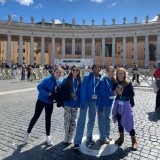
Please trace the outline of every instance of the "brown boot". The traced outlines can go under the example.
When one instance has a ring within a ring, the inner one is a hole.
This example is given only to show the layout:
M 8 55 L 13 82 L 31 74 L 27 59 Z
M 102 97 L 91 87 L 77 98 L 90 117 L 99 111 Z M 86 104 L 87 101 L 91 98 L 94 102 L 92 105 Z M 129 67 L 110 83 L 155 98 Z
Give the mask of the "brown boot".
M 115 141 L 115 145 L 116 143 L 119 147 L 120 146 L 123 144 L 124 140 L 124 133 L 120 133 L 120 137 Z
M 132 150 L 135 151 L 137 150 L 138 146 L 136 139 L 136 137 L 135 136 L 131 136 L 132 144 Z

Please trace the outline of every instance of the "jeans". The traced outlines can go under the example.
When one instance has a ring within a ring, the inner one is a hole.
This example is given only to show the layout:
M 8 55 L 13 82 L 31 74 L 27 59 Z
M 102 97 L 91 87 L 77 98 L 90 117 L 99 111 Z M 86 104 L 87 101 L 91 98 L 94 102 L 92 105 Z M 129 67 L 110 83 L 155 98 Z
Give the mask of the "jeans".
M 77 124 L 76 134 L 74 140 L 74 144 L 81 144 L 81 143 L 83 136 L 85 124 L 87 111 L 89 107 L 88 116 L 87 132 L 87 138 L 88 140 L 92 140 L 92 134 L 94 126 L 96 114 L 96 102 L 94 101 L 89 101 L 91 102 L 87 102 L 87 106 L 84 108 L 80 108 L 80 112 Z
M 50 135 L 51 121 L 51 117 L 53 110 L 53 104 L 47 104 L 39 100 L 37 100 L 36 104 L 35 111 L 34 115 L 30 122 L 27 132 L 30 133 L 31 133 L 32 129 L 39 118 L 44 108 L 45 108 L 45 119 L 46 135 L 48 136 Z
M 132 82 L 134 82 L 135 79 L 137 83 L 141 83 L 139 81 L 139 74 L 138 73 L 134 73 L 132 78 Z
M 124 129 L 122 125 L 121 124 L 121 115 L 117 113 L 117 117 L 118 125 L 119 133 L 124 133 Z M 133 128 L 130 132 L 130 136 L 135 136 L 135 130 Z
M 110 136 L 110 120 L 111 106 L 103 106 L 103 111 L 98 113 L 98 123 L 100 138 L 101 140 L 105 140 L 106 138 Z

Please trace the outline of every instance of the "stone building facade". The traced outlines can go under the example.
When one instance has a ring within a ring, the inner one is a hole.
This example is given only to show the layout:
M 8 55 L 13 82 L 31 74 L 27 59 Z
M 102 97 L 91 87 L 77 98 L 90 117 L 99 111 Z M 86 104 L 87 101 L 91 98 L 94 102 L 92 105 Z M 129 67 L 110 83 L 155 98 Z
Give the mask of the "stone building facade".
M 94 62 L 98 62 L 103 65 L 131 65 L 135 63 L 142 66 L 147 66 L 151 64 L 155 64 L 156 59 L 160 59 L 160 16 L 158 16 L 158 20 L 154 22 L 149 22 L 149 18 L 150 17 L 146 16 L 146 21 L 142 23 L 137 23 L 137 17 L 134 18 L 134 23 L 130 24 L 126 24 L 126 17 L 123 18 L 123 24 L 117 26 L 115 18 L 112 21 L 112 25 L 106 25 L 105 19 L 102 20 L 102 25 L 98 26 L 94 24 L 94 19 L 91 20 L 91 25 L 85 25 L 85 19 L 82 20 L 82 25 L 77 25 L 75 19 L 73 19 L 71 24 L 67 24 L 63 18 L 62 24 L 55 24 L 55 20 L 53 18 L 51 23 L 46 23 L 44 18 L 42 18 L 42 22 L 38 23 L 34 23 L 34 17 L 31 17 L 31 23 L 27 23 L 23 22 L 23 17 L 20 17 L 20 22 L 13 22 L 11 16 L 8 16 L 8 21 L 0 21 L 0 62 L 6 62 L 10 65 L 13 63 L 17 63 L 21 64 L 24 63 L 33 65 L 34 63 L 39 64 L 51 64 L 55 62 L 55 59 L 75 58 L 91 58 Z

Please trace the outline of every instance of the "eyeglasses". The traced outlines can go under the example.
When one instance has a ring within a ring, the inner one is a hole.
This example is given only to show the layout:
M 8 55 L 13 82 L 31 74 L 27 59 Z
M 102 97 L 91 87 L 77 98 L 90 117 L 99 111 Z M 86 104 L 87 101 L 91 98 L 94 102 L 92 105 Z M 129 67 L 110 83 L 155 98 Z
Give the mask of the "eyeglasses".
M 73 72 L 79 72 L 79 70 L 77 69 L 72 69 Z

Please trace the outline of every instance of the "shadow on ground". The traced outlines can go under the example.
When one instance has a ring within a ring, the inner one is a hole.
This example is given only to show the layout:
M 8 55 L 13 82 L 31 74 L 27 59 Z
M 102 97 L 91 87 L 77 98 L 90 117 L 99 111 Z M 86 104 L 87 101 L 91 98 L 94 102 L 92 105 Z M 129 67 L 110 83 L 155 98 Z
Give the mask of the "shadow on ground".
M 148 112 L 147 115 L 148 113 L 148 117 L 149 121 L 151 121 L 156 122 L 160 120 L 160 113 L 158 112 Z
M 6 160 L 52 160 L 93 160 L 117 160 L 122 159 L 127 156 L 130 151 L 131 153 L 131 148 L 121 149 L 123 148 L 118 148 L 118 150 L 113 154 L 108 156 L 98 157 L 89 156 L 85 155 L 78 151 L 74 151 L 72 146 L 71 148 L 70 145 L 64 145 L 63 143 L 59 143 L 51 147 L 49 147 L 45 144 L 47 143 L 41 143 L 41 144 L 34 146 L 30 144 L 24 145 L 26 144 L 22 144 L 16 147 L 18 148 L 13 152 L 13 154 L 3 159 Z

